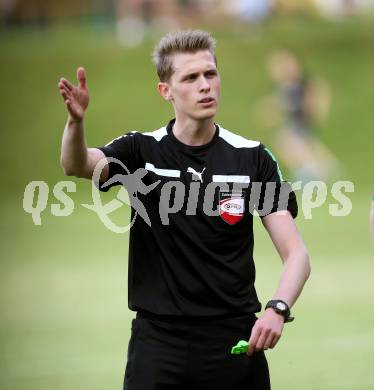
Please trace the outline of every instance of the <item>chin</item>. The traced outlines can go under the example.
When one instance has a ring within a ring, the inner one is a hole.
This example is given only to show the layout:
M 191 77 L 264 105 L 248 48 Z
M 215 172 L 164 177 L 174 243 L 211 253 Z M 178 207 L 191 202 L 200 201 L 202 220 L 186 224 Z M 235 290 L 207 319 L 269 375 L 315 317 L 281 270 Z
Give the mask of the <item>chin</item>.
M 196 113 L 194 116 L 195 118 L 199 120 L 205 120 L 213 118 L 216 115 L 217 111 L 216 109 L 208 109 L 210 110 L 206 110 Z

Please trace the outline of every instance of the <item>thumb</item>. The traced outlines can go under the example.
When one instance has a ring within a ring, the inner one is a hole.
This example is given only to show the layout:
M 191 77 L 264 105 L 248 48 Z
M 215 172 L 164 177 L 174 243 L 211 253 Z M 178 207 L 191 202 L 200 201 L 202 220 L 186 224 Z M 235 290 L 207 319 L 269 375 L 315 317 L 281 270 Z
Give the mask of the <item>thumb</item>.
M 82 89 L 86 89 L 86 73 L 84 68 L 83 67 L 79 67 L 77 70 L 77 78 L 79 83 L 79 87 Z
M 252 343 L 250 339 L 248 342 L 248 346 L 247 355 L 250 356 L 252 355 L 255 350 L 254 344 L 252 340 Z
M 252 355 L 255 350 L 255 347 L 257 343 L 260 333 L 258 329 L 255 324 L 252 330 L 250 338 L 248 342 L 249 345 L 248 346 L 247 354 L 248 356 Z

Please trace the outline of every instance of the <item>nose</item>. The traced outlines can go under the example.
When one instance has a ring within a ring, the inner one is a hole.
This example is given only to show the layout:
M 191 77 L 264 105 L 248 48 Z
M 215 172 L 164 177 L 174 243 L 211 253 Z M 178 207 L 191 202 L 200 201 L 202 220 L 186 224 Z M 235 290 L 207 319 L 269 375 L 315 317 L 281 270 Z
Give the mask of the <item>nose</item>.
M 205 92 L 205 93 L 210 91 L 210 85 L 207 79 L 203 76 L 202 76 L 200 80 L 199 88 L 199 92 Z

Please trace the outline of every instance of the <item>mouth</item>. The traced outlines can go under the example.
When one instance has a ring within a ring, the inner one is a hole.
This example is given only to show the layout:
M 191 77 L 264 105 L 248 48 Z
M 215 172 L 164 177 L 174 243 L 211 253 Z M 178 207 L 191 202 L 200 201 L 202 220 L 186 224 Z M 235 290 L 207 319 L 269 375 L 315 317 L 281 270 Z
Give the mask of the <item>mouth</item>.
M 199 100 L 198 103 L 207 104 L 215 102 L 215 101 L 216 100 L 211 97 L 206 97 L 206 98 Z

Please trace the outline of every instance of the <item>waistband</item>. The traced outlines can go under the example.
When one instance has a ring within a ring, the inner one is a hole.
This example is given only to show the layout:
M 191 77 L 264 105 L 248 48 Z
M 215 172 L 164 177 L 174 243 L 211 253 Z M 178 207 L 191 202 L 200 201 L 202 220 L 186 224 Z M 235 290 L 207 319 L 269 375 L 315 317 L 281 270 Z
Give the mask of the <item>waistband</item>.
M 229 313 L 221 315 L 199 316 L 173 315 L 165 315 L 157 314 L 142 310 L 138 310 L 137 313 L 136 318 L 142 318 L 173 323 L 190 323 L 207 322 L 214 321 L 235 319 L 242 318 L 251 319 L 255 321 L 257 318 L 254 313 Z

